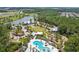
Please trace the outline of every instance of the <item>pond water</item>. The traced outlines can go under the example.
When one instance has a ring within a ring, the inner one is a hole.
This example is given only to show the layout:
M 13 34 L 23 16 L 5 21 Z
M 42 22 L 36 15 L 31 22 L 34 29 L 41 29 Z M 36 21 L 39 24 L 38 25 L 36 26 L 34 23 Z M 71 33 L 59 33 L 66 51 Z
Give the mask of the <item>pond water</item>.
M 34 18 L 31 16 L 27 16 L 21 19 L 19 19 L 15 21 L 11 22 L 11 24 L 13 24 L 17 25 L 21 23 L 26 23 L 30 22 L 30 19 L 32 19 L 32 23 L 34 23 Z

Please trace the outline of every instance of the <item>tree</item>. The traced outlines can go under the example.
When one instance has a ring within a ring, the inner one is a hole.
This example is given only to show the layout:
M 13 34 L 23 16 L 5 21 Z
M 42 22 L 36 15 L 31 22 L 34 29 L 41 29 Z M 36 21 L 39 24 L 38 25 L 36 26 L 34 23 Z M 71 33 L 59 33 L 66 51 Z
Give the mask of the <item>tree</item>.
M 79 36 L 76 34 L 69 36 L 69 40 L 65 43 L 65 47 L 64 50 L 67 51 L 75 52 L 79 51 L 79 46 L 78 48 L 79 44 Z
M 20 37 L 20 41 L 22 45 L 29 42 L 31 40 L 29 38 L 25 37 L 21 38 Z
M 9 30 L 6 25 L 2 25 L 1 27 L 0 25 L 0 51 L 6 51 L 7 46 L 9 43 Z
M 15 43 L 11 43 L 10 40 L 9 36 L 11 36 L 9 34 L 10 30 L 10 26 L 12 25 L 9 24 L 5 24 L 7 25 L 0 25 L 0 52 L 4 52 L 13 51 L 11 52 L 18 50 L 16 49 L 20 48 L 21 44 Z

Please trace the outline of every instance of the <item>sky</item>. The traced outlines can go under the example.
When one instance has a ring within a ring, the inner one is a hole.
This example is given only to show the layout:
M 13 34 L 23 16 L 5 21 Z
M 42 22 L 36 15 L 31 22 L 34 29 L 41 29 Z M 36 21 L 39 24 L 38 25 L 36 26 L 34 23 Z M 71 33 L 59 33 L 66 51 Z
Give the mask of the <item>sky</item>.
M 0 3 L 0 7 L 79 7 L 79 0 L 1 0 Z

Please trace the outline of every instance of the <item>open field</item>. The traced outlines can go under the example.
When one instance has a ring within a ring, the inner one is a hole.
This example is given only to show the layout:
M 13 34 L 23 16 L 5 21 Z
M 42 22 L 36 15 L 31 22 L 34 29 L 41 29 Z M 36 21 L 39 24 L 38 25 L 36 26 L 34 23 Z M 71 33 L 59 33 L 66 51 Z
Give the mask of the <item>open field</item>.
M 0 18 L 3 17 L 13 16 L 19 13 L 15 12 L 3 12 L 1 13 L 0 14 Z
M 72 17 L 79 17 L 79 13 L 71 12 L 60 12 L 60 16 Z

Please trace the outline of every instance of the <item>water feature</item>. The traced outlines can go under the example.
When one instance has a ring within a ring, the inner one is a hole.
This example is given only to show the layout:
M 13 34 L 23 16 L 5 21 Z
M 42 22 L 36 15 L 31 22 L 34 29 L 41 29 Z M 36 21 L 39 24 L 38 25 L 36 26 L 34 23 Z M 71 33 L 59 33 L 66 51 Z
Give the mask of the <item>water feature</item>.
M 48 47 L 44 47 L 44 43 L 40 41 L 34 41 L 33 44 L 37 46 L 40 50 L 42 52 L 50 52 L 50 49 Z
M 21 19 L 19 19 L 15 21 L 11 22 L 11 24 L 13 24 L 17 25 L 21 23 L 26 23 L 30 22 L 30 19 L 32 19 L 32 21 L 31 22 L 34 23 L 34 18 L 31 16 L 27 16 Z

